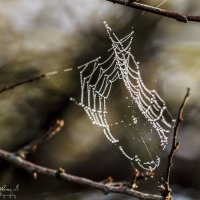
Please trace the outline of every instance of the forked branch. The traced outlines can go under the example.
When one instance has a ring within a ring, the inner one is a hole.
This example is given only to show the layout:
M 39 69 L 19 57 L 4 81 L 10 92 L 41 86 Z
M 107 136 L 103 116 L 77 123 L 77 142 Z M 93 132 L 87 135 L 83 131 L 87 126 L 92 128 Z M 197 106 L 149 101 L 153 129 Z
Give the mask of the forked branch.
M 117 193 L 127 195 L 138 198 L 138 199 L 147 200 L 162 200 L 163 198 L 162 196 L 156 195 L 148 194 L 133 190 L 125 187 L 109 186 L 109 184 L 105 184 L 98 182 L 97 182 L 84 178 L 68 174 L 62 169 L 55 170 L 37 165 L 25 160 L 13 153 L 8 152 L 0 149 L 0 158 L 11 163 L 11 164 L 23 169 L 28 172 L 32 174 L 35 174 L 33 173 L 44 175 L 50 177 L 59 179 L 64 181 L 78 184 L 84 186 L 97 189 L 105 193 L 105 194 L 112 193 Z
M 64 124 L 64 120 L 60 119 L 58 119 L 54 125 L 50 127 L 48 131 L 44 134 L 41 135 L 30 143 L 25 146 L 22 148 L 18 150 L 16 154 L 17 154 L 23 158 L 24 158 L 25 160 L 27 155 L 35 152 L 39 145 L 41 145 L 44 141 L 48 140 L 54 136 L 56 134 L 63 128 Z
M 167 10 L 152 6 L 140 3 L 139 3 L 135 0 L 105 0 L 110 2 L 119 4 L 130 7 L 143 11 L 151 13 L 162 16 L 174 19 L 178 20 L 177 21 L 185 23 L 189 21 L 198 22 L 200 22 L 200 16 L 187 15 L 183 14 L 173 11 Z

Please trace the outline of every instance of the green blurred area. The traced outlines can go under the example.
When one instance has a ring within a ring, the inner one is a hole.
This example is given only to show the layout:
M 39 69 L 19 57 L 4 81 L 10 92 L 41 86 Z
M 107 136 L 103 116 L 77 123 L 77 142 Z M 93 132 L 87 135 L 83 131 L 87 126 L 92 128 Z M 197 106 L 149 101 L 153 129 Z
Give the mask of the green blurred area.
M 66 68 L 76 67 L 99 56 L 106 56 L 110 44 L 103 21 L 107 21 L 117 35 L 122 37 L 128 33 L 133 26 L 134 31 L 133 48 L 133 54 L 140 63 L 142 76 L 146 85 L 151 89 L 156 89 L 166 102 L 175 119 L 187 87 L 191 87 L 191 96 L 185 111 L 185 119 L 181 127 L 179 137 L 182 147 L 178 150 L 172 177 L 172 183 L 176 194 L 182 194 L 174 199 L 199 199 L 200 181 L 199 169 L 200 165 L 200 152 L 199 148 L 200 142 L 199 126 L 200 112 L 200 69 L 199 65 L 200 43 L 199 35 L 200 31 L 198 23 L 183 24 L 173 20 L 138 11 L 101 0 L 85 1 L 77 0 L 73 1 L 65 0 L 54 1 L 42 0 L 33 1 L 27 0 L 0 0 L 0 88 L 45 73 L 56 70 L 61 71 Z M 128 160 L 124 158 L 119 150 L 107 141 L 101 129 L 93 125 L 83 110 L 68 99 L 72 96 L 79 96 L 80 89 L 79 74 L 73 73 L 63 73 L 35 82 L 24 85 L 0 94 L 0 148 L 12 151 L 16 150 L 47 131 L 50 126 L 59 118 L 65 119 L 65 126 L 61 132 L 52 139 L 44 143 L 29 159 L 34 162 L 49 167 L 55 168 L 64 167 L 67 172 L 100 181 L 111 175 L 116 180 L 129 180 L 131 176 L 131 166 Z M 20 184 L 20 193 L 17 199 L 43 199 L 48 200 L 75 199 L 80 200 L 127 199 L 123 196 L 111 195 L 105 196 L 95 191 L 89 191 L 79 186 L 69 184 L 39 176 L 35 182 L 30 175 L 3 162 L 0 162 L 0 185 L 9 185 Z M 200 8 L 199 1 L 169 0 L 162 7 L 190 14 L 197 13 Z M 153 181 L 144 184 L 144 190 L 156 191 Z M 113 109 L 113 119 L 121 115 Z M 151 5 L 157 5 L 160 1 L 150 1 Z M 118 132 L 119 137 L 123 137 L 123 133 Z M 113 103 L 117 105 L 117 97 Z M 127 144 L 131 148 L 131 144 Z

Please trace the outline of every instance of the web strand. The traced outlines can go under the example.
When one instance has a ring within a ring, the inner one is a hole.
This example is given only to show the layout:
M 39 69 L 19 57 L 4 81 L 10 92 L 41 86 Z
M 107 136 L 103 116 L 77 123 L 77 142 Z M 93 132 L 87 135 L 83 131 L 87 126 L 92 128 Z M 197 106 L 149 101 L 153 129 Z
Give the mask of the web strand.
M 81 93 L 80 102 L 71 97 L 72 101 L 78 102 L 77 105 L 83 108 L 93 124 L 102 128 L 107 139 L 118 146 L 123 155 L 130 160 L 138 163 L 138 165 L 144 169 L 153 170 L 160 165 L 160 160 L 159 156 L 153 157 L 150 148 L 141 132 L 137 134 L 145 149 L 150 160 L 145 161 L 137 155 L 129 155 L 126 151 L 124 147 L 120 144 L 120 140 L 113 135 L 111 129 L 112 125 L 117 125 L 121 123 L 125 123 L 125 119 L 111 124 L 108 120 L 108 115 L 107 102 L 110 96 L 114 83 L 120 80 L 128 94 L 127 99 L 130 99 L 131 105 L 129 102 L 128 107 L 131 114 L 131 110 L 132 104 L 135 104 L 140 112 L 155 131 L 160 140 L 160 145 L 163 150 L 165 149 L 168 143 L 168 134 L 174 125 L 174 121 L 164 101 L 155 90 L 149 90 L 144 83 L 141 76 L 139 64 L 135 59 L 131 52 L 131 47 L 133 39 L 133 31 L 120 40 L 105 21 L 104 23 L 111 43 L 111 47 L 108 51 L 110 54 L 107 59 L 103 60 L 99 57 L 82 65 L 77 68 L 80 75 L 80 83 Z M 136 118 L 132 112 L 132 121 L 129 125 L 131 126 L 138 123 Z M 48 73 L 49 76 L 56 74 L 56 71 Z M 72 67 L 64 70 L 66 72 L 71 71 Z

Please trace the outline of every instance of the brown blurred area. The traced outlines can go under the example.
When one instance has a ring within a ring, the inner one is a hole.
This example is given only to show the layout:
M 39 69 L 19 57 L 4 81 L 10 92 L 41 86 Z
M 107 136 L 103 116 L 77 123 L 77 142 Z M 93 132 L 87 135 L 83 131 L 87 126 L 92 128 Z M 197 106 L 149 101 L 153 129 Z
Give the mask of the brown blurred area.
M 191 87 L 191 95 L 184 114 L 184 121 L 181 126 L 179 137 L 181 146 L 176 155 L 174 168 L 172 174 L 172 185 L 176 200 L 192 200 L 200 198 L 200 175 L 199 171 L 200 165 L 200 122 L 200 92 L 199 88 L 200 80 L 200 27 L 198 23 L 180 23 L 175 20 L 140 12 L 101 0 L 76 0 L 72 1 L 66 0 L 34 0 L 0 0 L 0 88 L 48 72 L 78 66 L 100 55 L 105 56 L 110 43 L 103 23 L 105 19 L 119 37 L 128 33 L 133 26 L 134 31 L 133 48 L 133 54 L 140 63 L 142 77 L 150 89 L 156 89 L 166 102 L 172 114 L 175 118 L 187 87 Z M 28 143 L 40 134 L 44 134 L 57 119 L 64 119 L 65 125 L 61 132 L 52 139 L 43 143 L 34 154 L 27 157 L 32 162 L 53 168 L 63 167 L 67 172 L 100 181 L 110 176 L 117 180 L 129 180 L 131 176 L 131 166 L 129 162 L 116 147 L 107 141 L 101 129 L 92 125 L 84 111 L 68 100 L 70 96 L 79 96 L 79 74 L 73 73 L 61 73 L 46 79 L 24 85 L 0 94 L 0 148 L 13 151 Z M 33 180 L 29 174 L 0 160 L 0 187 L 5 184 L 10 186 L 20 184 L 20 189 L 17 199 L 23 200 L 27 199 L 36 200 L 72 200 L 103 200 L 132 199 L 121 195 L 105 195 L 100 192 L 41 176 L 37 180 Z M 197 14 L 200 9 L 200 2 L 181 0 L 177 1 L 169 0 L 161 7 L 191 14 Z M 145 190 L 156 191 L 151 182 L 145 186 Z M 150 1 L 151 5 L 157 5 L 160 1 Z

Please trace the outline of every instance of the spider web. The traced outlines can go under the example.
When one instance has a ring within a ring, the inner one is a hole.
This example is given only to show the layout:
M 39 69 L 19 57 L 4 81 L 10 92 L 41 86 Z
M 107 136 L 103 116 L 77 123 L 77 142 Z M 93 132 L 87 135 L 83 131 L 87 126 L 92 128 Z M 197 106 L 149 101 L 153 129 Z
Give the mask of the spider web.
M 164 150 L 168 143 L 168 136 L 170 131 L 173 127 L 175 121 L 168 110 L 164 101 L 155 90 L 149 90 L 145 85 L 141 77 L 139 63 L 135 61 L 135 59 L 131 52 L 131 48 L 133 37 L 133 31 L 120 40 L 105 21 L 104 23 L 111 43 L 111 47 L 108 51 L 110 54 L 107 59 L 103 60 L 101 56 L 78 67 L 77 66 L 80 76 L 81 97 L 79 101 L 71 96 L 70 100 L 76 102 L 78 106 L 82 107 L 94 125 L 101 127 L 107 139 L 118 147 L 124 156 L 132 162 L 137 163 L 142 168 L 148 170 L 153 170 L 160 165 L 160 158 L 156 152 L 151 150 L 153 144 L 151 140 L 156 137 L 159 139 L 159 144 L 162 150 Z M 124 112 L 118 121 L 111 120 L 110 113 L 108 108 L 109 101 L 112 97 L 112 92 L 114 87 L 117 83 L 122 85 L 122 97 L 125 104 L 124 106 L 123 104 Z M 131 154 L 122 141 L 124 134 L 120 139 L 113 135 L 116 130 L 115 126 L 120 127 L 122 132 L 127 132 L 126 138 L 129 140 L 133 140 L 137 139 L 136 143 L 140 142 L 140 150 L 142 153 L 133 144 Z M 138 121 L 147 121 L 143 124 L 143 128 L 142 130 L 137 127 L 142 123 Z M 69 69 L 65 69 L 66 72 L 72 70 L 71 68 Z M 47 75 L 53 75 L 54 73 Z M 143 153 L 146 156 L 142 156 Z

